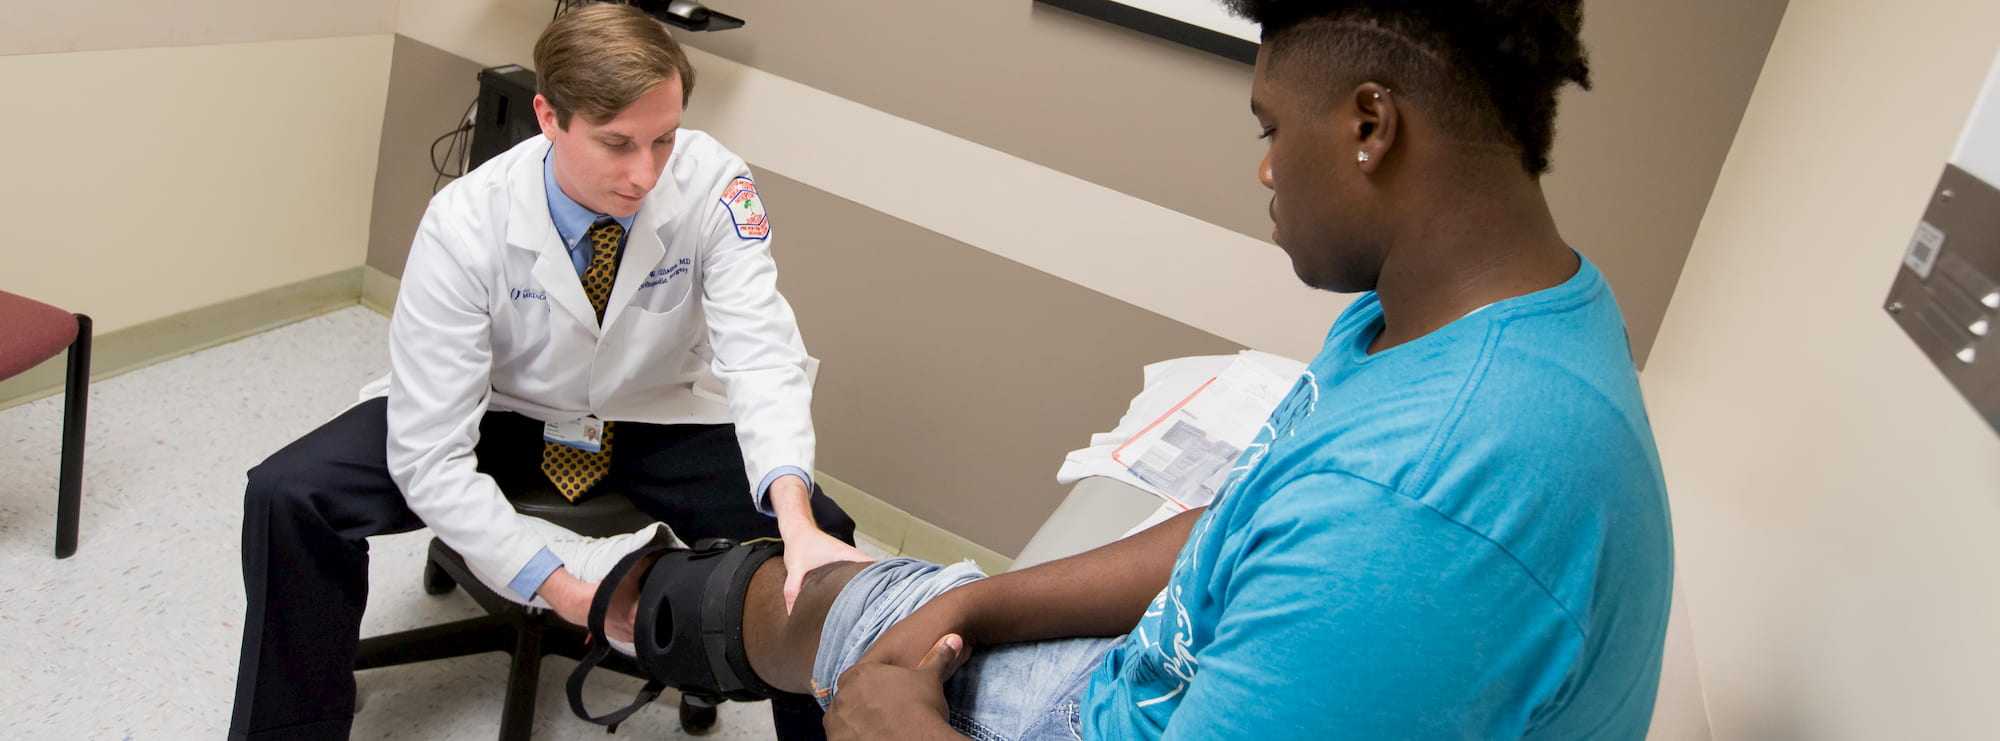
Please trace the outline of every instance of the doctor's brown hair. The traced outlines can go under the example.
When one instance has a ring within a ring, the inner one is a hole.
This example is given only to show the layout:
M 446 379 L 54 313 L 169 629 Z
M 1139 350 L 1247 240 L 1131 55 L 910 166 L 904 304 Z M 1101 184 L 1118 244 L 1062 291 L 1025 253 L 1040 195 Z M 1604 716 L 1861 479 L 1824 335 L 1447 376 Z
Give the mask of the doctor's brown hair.
M 684 106 L 694 88 L 694 72 L 683 50 L 660 22 L 630 5 L 597 2 L 557 16 L 539 37 L 533 52 L 539 92 L 556 111 L 558 125 L 566 131 L 572 114 L 580 114 L 595 125 L 607 122 L 652 88 L 677 77 L 681 82 Z

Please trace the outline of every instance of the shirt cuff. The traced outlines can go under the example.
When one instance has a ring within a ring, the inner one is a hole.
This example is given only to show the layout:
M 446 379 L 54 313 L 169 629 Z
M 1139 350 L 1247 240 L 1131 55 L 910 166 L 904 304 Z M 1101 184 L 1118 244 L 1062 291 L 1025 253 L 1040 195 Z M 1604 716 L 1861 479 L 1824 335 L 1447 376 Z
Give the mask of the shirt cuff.
M 810 474 L 801 468 L 794 466 L 781 466 L 771 471 L 762 481 L 756 489 L 756 506 L 759 511 L 769 516 L 775 516 L 775 511 L 769 499 L 769 490 L 776 480 L 785 475 L 793 475 L 799 477 L 810 493 L 813 484 Z
M 548 547 L 543 547 L 513 579 L 508 586 L 525 601 L 531 601 L 539 588 L 553 572 L 565 564 Z

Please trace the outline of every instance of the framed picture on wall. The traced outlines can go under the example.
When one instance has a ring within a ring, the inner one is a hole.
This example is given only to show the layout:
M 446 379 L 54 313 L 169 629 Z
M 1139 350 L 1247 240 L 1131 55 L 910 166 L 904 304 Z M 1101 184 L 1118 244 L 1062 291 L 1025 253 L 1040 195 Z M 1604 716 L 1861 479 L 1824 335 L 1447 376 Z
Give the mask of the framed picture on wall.
M 1260 33 L 1258 25 L 1232 15 L 1216 0 L 1035 0 L 1040 3 L 1091 17 L 1249 64 L 1254 64 Z

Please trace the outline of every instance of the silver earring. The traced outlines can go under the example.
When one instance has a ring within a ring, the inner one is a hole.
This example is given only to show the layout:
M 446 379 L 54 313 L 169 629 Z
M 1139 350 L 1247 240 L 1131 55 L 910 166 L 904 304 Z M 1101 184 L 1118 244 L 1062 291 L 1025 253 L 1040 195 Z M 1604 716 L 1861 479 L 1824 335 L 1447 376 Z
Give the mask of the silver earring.
M 1371 160 L 1371 156 L 1365 151 L 1359 151 L 1357 157 L 1358 162 L 1362 163 L 1366 163 Z

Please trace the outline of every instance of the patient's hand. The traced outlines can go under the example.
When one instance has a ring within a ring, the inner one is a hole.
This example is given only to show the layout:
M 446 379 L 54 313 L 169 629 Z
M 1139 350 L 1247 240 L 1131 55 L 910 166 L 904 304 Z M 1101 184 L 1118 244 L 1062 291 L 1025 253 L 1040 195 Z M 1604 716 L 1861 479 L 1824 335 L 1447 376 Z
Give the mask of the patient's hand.
M 964 598 L 968 593 L 963 587 L 942 593 L 883 632 L 863 654 L 856 663 L 873 662 L 913 669 L 926 662 L 941 639 L 949 635 L 959 636 L 963 644 L 970 633 L 968 607 Z M 960 660 L 945 668 L 944 677 L 948 677 L 964 661 Z M 961 649 L 954 652 L 961 657 L 969 655 L 969 651 Z
M 938 639 L 912 668 L 862 660 L 842 673 L 824 723 L 829 741 L 852 741 L 886 739 L 963 739 L 950 728 L 942 684 L 969 654 L 956 634 Z

